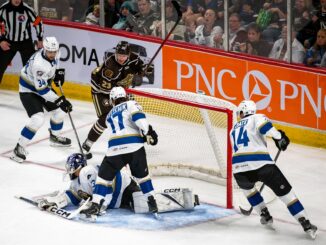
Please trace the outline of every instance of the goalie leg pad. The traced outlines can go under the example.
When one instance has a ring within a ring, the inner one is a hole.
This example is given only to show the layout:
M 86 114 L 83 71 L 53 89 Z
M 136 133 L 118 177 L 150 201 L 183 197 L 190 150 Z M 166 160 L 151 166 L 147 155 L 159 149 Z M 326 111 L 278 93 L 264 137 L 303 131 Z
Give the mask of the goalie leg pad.
M 186 188 L 174 188 L 170 189 L 166 189 L 160 192 L 161 193 L 156 193 L 155 197 L 157 204 L 159 213 L 174 211 L 183 210 L 190 210 L 194 208 L 198 203 L 197 199 L 190 189 Z M 149 211 L 147 201 L 147 197 L 140 192 L 135 192 L 131 195 L 133 196 L 134 208 L 135 213 L 148 213 Z
M 41 203 L 42 201 L 46 203 L 53 204 L 54 204 L 59 208 L 63 208 L 67 206 L 67 205 L 71 203 L 69 198 L 68 197 L 65 193 L 66 192 L 61 192 L 54 196 L 50 196 L 44 197 L 40 199 L 36 200 L 37 202 Z

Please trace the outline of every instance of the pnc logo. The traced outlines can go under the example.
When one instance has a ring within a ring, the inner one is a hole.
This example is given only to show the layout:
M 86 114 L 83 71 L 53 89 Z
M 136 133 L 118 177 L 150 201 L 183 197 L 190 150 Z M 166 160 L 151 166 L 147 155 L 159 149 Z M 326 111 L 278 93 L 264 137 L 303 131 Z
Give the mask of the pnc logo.
M 243 95 L 245 99 L 250 99 L 255 101 L 257 106 L 257 110 L 262 110 L 268 107 L 271 101 L 272 97 L 272 89 L 271 84 L 267 76 L 263 73 L 257 70 L 253 70 L 247 72 L 243 79 L 242 88 Z

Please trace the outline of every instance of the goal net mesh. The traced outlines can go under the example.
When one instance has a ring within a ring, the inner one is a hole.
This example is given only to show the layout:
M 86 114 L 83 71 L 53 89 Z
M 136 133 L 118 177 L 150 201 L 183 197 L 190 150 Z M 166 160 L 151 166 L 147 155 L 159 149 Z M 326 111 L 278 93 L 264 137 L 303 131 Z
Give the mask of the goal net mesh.
M 183 91 L 149 88 L 141 88 L 139 89 L 129 89 L 128 91 L 132 98 L 136 100 L 142 107 L 150 124 L 151 124 L 158 135 L 158 145 L 154 146 L 146 146 L 147 157 L 151 174 L 155 176 L 177 176 L 193 178 L 221 185 L 227 185 L 227 178 L 233 174 L 228 172 L 228 161 L 230 165 L 230 152 L 228 138 L 228 133 L 233 123 L 236 118 L 234 114 L 236 106 L 229 102 L 209 96 Z M 232 195 L 232 190 L 229 190 L 227 195 Z

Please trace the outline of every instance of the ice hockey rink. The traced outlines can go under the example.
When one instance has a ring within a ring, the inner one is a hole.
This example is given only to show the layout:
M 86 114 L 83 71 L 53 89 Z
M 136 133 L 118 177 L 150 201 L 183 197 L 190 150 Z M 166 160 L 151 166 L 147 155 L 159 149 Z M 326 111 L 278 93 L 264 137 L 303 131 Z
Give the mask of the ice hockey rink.
M 114 212 L 106 218 L 105 222 L 87 223 L 82 221 L 66 220 L 39 210 L 35 207 L 15 198 L 15 194 L 29 197 L 43 194 L 62 189 L 68 184 L 62 181 L 64 163 L 68 155 L 79 150 L 71 125 L 67 116 L 62 134 L 74 140 L 71 148 L 54 148 L 49 146 L 48 133 L 47 129 L 49 124 L 48 119 L 28 147 L 28 161 L 22 164 L 11 161 L 9 157 L 28 118 L 19 99 L 19 93 L 0 90 L 0 113 L 1 117 L 0 138 L 0 241 L 0 245 L 27 244 L 39 245 L 64 244 L 146 244 L 156 245 L 183 244 L 189 245 L 207 244 L 225 244 L 232 245 L 245 244 L 274 245 L 289 244 L 298 245 L 313 244 L 326 245 L 326 210 L 325 206 L 326 194 L 326 150 L 291 143 L 287 151 L 282 152 L 277 163 L 289 180 L 309 215 L 310 221 L 318 227 L 318 234 L 316 240 L 310 240 L 299 225 L 288 212 L 283 203 L 276 199 L 268 204 L 269 209 L 274 219 L 275 230 L 268 229 L 259 224 L 259 216 L 253 212 L 249 217 L 245 217 L 240 214 L 237 207 L 233 210 L 226 210 L 220 207 L 225 205 L 224 187 L 192 179 L 173 177 L 153 177 L 154 188 L 185 187 L 191 187 L 195 193 L 199 195 L 201 202 L 210 204 L 218 209 L 219 214 L 213 213 L 209 215 L 205 213 L 200 214 L 200 206 L 194 208 L 198 215 L 192 221 L 192 213 L 170 213 L 166 216 L 162 215 L 162 221 L 154 220 L 152 216 L 141 217 L 137 215 Z M 74 108 L 72 116 L 80 138 L 82 142 L 96 119 L 93 104 L 86 102 L 72 101 Z M 88 164 L 99 164 L 105 153 L 106 143 L 104 134 L 93 148 L 94 156 Z M 269 142 L 272 153 L 276 152 L 273 142 Z M 157 222 L 166 222 L 162 226 Z

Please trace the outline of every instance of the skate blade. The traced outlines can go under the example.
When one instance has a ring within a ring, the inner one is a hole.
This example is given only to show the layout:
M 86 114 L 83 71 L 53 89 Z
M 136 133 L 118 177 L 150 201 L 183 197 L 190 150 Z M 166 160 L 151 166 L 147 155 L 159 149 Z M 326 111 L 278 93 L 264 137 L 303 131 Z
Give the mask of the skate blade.
M 24 159 L 21 158 L 15 155 L 11 155 L 13 156 L 10 156 L 10 159 L 14 161 L 19 163 L 23 163 Z
M 50 146 L 53 147 L 69 147 L 72 145 L 70 144 L 64 145 L 62 144 L 51 142 L 50 141 Z
M 306 231 L 307 235 L 313 240 L 315 240 L 317 235 L 317 230 L 308 230 L 310 231 Z
M 262 224 L 266 229 L 272 230 L 276 230 L 274 226 L 273 221 L 269 221 L 269 222 Z
M 162 220 L 162 216 L 160 215 L 156 212 L 154 213 L 153 214 L 154 218 L 158 220 Z
M 80 219 L 87 222 L 96 222 L 96 221 L 98 217 L 97 215 L 87 215 L 83 213 L 82 212 L 79 216 L 79 220 Z

